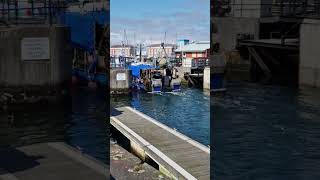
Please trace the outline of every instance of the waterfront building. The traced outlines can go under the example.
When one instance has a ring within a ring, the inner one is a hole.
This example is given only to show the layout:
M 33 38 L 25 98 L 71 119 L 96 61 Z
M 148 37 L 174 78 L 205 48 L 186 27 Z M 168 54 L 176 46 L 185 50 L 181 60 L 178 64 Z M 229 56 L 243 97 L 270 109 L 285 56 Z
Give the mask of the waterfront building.
M 190 41 L 186 39 L 179 39 L 181 40 L 177 40 L 177 46 L 178 48 L 186 45 L 189 44 Z
M 200 42 L 196 42 L 192 43 L 182 46 L 175 50 L 175 57 L 178 58 L 182 58 L 182 66 L 187 67 L 191 67 L 192 59 L 196 58 L 200 58 L 207 59 L 209 55 L 210 43 L 209 41 L 198 41 Z
M 134 47 L 135 46 L 129 45 L 112 45 L 110 49 L 110 56 L 113 57 L 125 56 L 126 57 L 133 57 L 135 56 Z
M 175 48 L 176 50 L 176 45 L 172 44 L 164 44 L 164 47 L 161 46 L 161 44 L 152 44 L 147 47 L 147 54 L 148 58 L 150 58 L 165 57 L 166 55 L 170 57 L 171 56 L 173 56 L 174 52 Z

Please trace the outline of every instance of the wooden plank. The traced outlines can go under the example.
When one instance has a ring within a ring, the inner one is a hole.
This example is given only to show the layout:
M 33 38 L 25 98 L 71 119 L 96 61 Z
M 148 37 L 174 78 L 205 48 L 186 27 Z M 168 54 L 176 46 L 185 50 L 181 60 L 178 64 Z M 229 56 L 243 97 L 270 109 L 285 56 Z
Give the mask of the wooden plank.
M 170 171 L 174 174 L 180 173 L 185 179 L 201 179 L 210 177 L 210 149 L 203 145 L 157 121 L 129 107 L 121 107 L 116 110 L 117 113 L 111 115 L 111 124 L 128 138 L 133 141 L 139 144 L 150 157 L 156 161 L 156 162 Z
M 258 63 L 260 67 L 263 71 L 265 75 L 268 78 L 266 79 L 270 79 L 272 76 L 272 74 L 267 65 L 265 64 L 263 60 L 259 55 L 256 50 L 252 47 L 248 47 L 248 49 L 250 53 L 254 58 L 257 63 Z

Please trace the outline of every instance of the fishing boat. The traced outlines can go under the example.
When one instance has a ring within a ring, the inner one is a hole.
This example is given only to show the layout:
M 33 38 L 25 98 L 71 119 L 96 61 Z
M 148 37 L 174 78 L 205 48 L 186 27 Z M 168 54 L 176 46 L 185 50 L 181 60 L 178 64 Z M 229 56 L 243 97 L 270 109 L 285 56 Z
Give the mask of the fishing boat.
M 162 91 L 162 80 L 161 76 L 154 76 L 151 81 L 151 85 L 152 87 L 151 92 L 154 93 L 161 93 Z
M 132 78 L 132 90 L 135 91 L 142 92 L 146 92 L 151 91 L 151 82 L 150 84 L 152 77 L 151 72 L 156 69 L 157 69 L 157 67 L 151 64 L 146 63 L 142 63 L 138 62 L 140 63 L 131 63 L 128 67 L 129 70 L 131 70 Z
M 131 71 L 133 79 L 132 89 L 135 91 L 144 92 L 159 93 L 171 91 L 169 92 L 176 92 L 181 91 L 181 81 L 178 76 L 176 72 L 174 73 L 171 72 L 173 70 L 166 68 L 168 69 L 161 69 L 158 67 L 148 63 L 133 63 L 127 68 Z M 170 75 L 168 72 L 170 71 Z
M 226 65 L 224 60 L 221 54 L 214 54 L 212 57 L 212 66 L 211 71 L 212 69 L 211 77 L 210 88 L 212 92 L 225 92 L 226 90 L 226 88 L 225 83 L 226 85 L 225 78 L 225 67 Z
M 176 79 L 172 79 L 170 86 L 171 87 L 171 91 L 174 92 L 180 92 L 181 90 L 181 79 L 177 78 Z
M 80 48 L 75 48 L 75 55 L 73 63 L 73 69 L 72 73 L 73 77 L 73 81 L 86 83 L 90 82 L 100 86 L 106 86 L 108 81 L 107 79 L 106 68 L 106 60 L 104 56 L 99 56 L 95 58 L 93 54 L 88 53 L 82 49 Z
M 159 58 L 155 61 L 156 63 L 159 67 L 158 75 L 156 77 L 158 78 L 153 78 L 152 81 L 152 87 L 153 87 L 152 91 L 155 92 L 163 91 L 164 92 L 177 92 L 181 91 L 181 79 L 179 78 L 178 71 L 175 67 L 173 62 L 173 58 L 169 56 L 168 55 L 165 50 L 165 43 L 161 43 L 162 54 L 164 54 L 164 57 L 159 56 Z
M 74 50 L 73 69 L 73 75 L 72 77 L 73 83 L 84 82 L 88 83 L 89 86 L 106 86 L 108 81 L 106 56 L 107 54 L 107 39 L 109 31 L 107 24 L 109 19 L 107 10 L 102 9 L 98 11 L 90 11 L 85 13 L 75 12 L 66 12 L 59 14 L 59 22 L 64 25 L 70 27 L 71 35 L 71 42 Z

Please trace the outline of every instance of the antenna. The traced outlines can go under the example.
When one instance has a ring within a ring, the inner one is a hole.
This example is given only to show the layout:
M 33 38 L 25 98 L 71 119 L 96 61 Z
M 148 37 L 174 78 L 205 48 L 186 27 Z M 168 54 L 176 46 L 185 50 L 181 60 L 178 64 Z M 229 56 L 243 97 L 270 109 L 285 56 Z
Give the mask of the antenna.
M 178 42 L 178 32 L 176 32 L 176 42 Z

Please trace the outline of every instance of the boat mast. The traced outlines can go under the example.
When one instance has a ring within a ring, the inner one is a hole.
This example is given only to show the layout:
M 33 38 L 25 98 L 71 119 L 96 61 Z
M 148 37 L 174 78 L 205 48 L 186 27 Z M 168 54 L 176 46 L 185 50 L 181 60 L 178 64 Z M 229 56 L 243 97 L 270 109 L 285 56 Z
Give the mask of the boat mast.
M 139 49 L 140 62 L 142 62 L 142 51 L 141 53 L 142 48 L 142 44 L 140 42 L 139 47 L 140 51 Z

